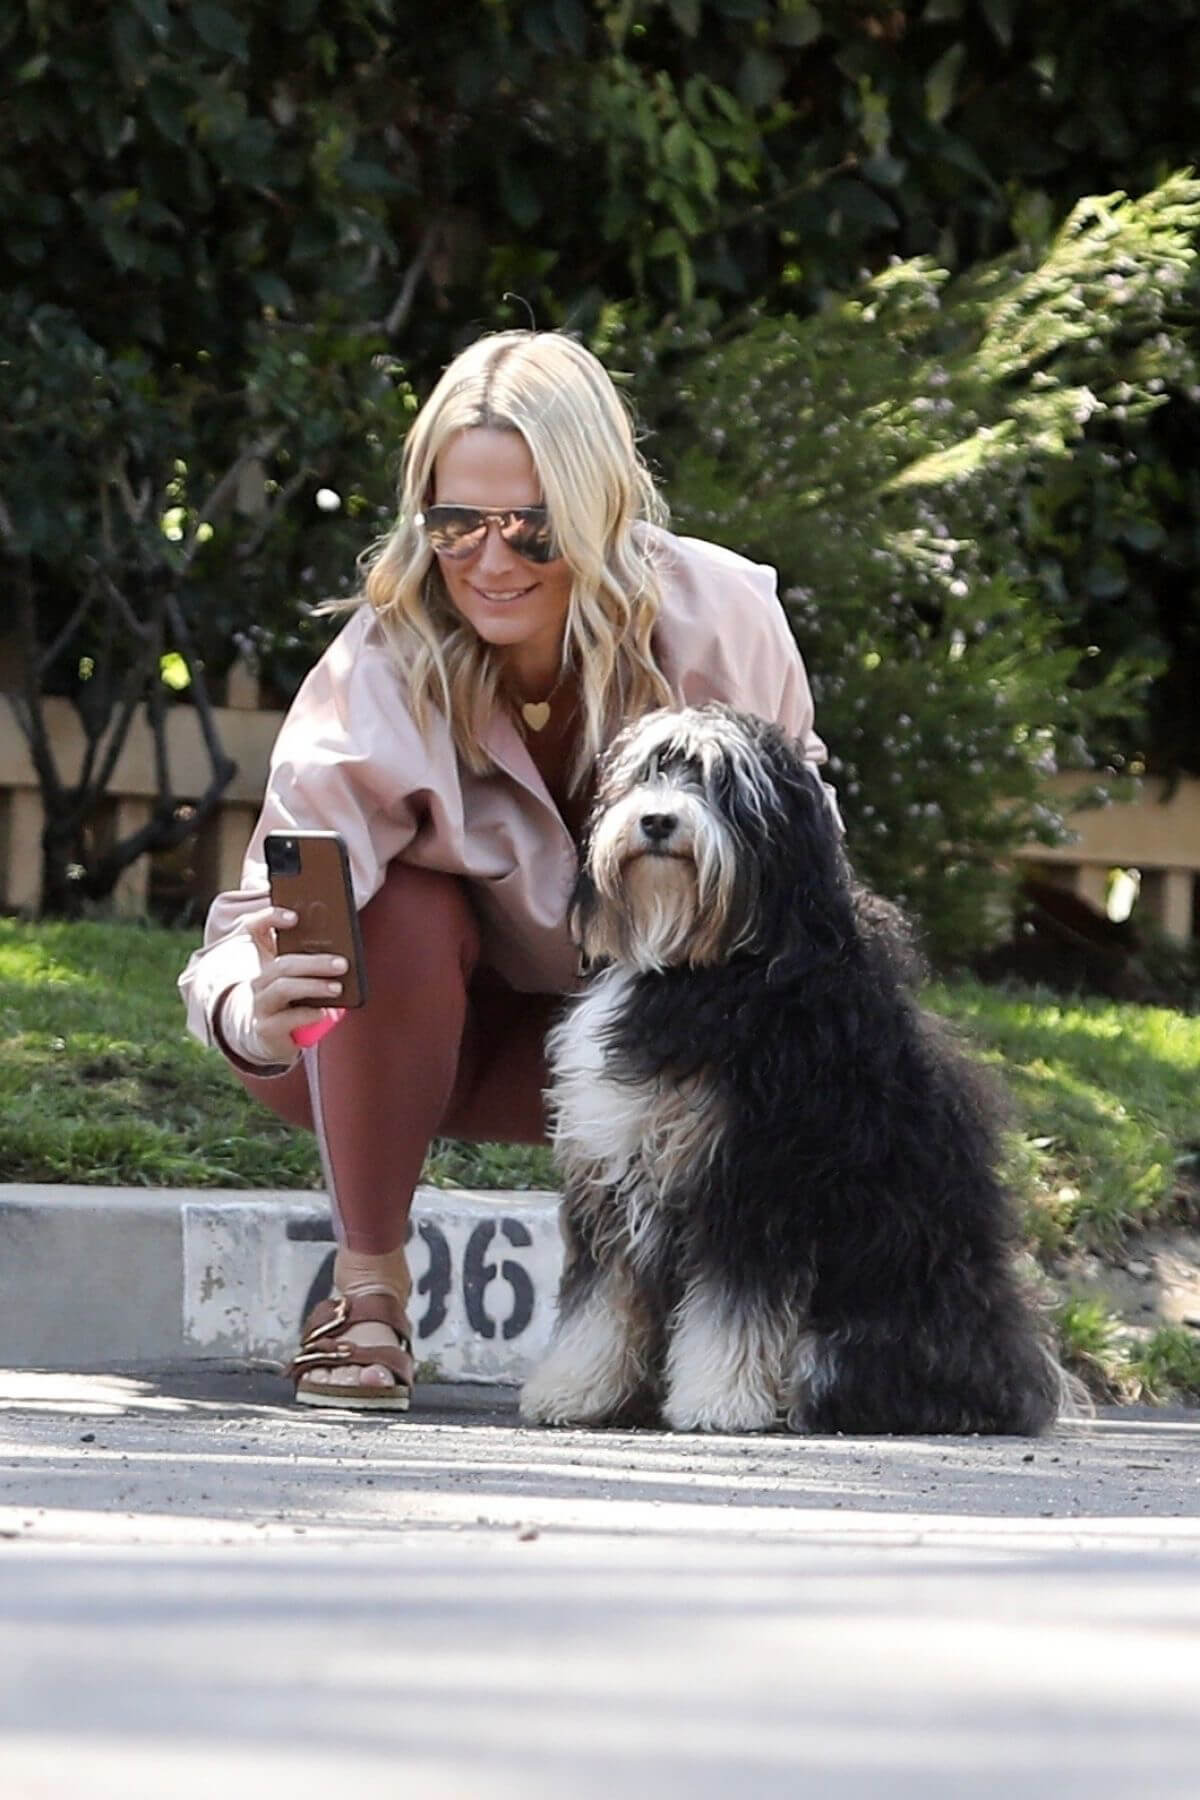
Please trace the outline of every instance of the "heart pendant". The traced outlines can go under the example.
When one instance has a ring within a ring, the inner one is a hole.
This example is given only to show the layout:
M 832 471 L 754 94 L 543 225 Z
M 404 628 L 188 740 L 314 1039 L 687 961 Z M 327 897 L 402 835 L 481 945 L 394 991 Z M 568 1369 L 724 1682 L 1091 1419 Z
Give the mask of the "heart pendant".
M 549 703 L 544 701 L 539 703 L 523 703 L 521 707 L 521 713 L 524 720 L 531 730 L 539 732 L 544 728 L 550 717 L 551 709 Z

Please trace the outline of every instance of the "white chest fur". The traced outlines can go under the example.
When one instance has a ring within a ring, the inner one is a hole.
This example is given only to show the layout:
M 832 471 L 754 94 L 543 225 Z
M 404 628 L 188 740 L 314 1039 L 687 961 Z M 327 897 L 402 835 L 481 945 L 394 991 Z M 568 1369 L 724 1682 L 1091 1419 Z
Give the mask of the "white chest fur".
M 611 1186 L 621 1180 L 644 1138 L 654 1093 L 651 1084 L 619 1080 L 609 1036 L 615 1018 L 627 1005 L 633 975 L 613 967 L 600 974 L 568 1010 L 548 1040 L 548 1055 L 552 1076 L 551 1103 L 554 1149 L 565 1170 L 582 1174 L 586 1169 L 589 1180 Z
M 629 1008 L 635 973 L 615 967 L 603 971 L 566 1013 L 549 1038 L 548 1053 L 552 1074 L 551 1105 L 555 1153 L 565 1174 L 576 1185 L 641 1190 L 641 1198 L 664 1199 L 678 1192 L 687 1177 L 714 1154 L 721 1136 L 721 1109 L 708 1080 L 698 1075 L 681 1082 L 669 1075 L 634 1077 L 624 1068 L 610 1038 L 615 1019 Z

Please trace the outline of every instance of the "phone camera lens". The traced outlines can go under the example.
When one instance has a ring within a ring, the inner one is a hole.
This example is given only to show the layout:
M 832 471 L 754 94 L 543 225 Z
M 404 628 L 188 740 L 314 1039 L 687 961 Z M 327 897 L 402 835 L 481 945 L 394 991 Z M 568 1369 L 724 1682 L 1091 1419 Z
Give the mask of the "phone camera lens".
M 300 873 L 301 861 L 299 845 L 295 837 L 267 836 L 265 849 L 267 868 L 271 876 L 294 876 Z

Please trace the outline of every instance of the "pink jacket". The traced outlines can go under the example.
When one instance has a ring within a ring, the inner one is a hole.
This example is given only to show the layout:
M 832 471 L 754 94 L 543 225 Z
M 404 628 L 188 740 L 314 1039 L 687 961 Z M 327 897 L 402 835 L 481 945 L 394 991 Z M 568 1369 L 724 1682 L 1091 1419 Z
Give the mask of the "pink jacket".
M 482 923 L 485 960 L 516 989 L 565 993 L 578 979 L 578 958 L 564 925 L 577 867 L 575 846 L 509 714 L 497 711 L 485 739 L 496 769 L 481 777 L 461 765 L 446 721 L 434 710 L 423 737 L 407 710 L 402 676 L 372 610 L 361 607 L 307 675 L 281 727 L 271 758 L 266 797 L 244 861 L 241 889 L 219 895 L 208 913 L 204 941 L 179 977 L 191 1032 L 211 1045 L 215 1002 L 234 984 L 258 973 L 258 953 L 240 923 L 269 897 L 262 842 L 268 830 L 336 829 L 346 841 L 357 902 L 361 909 L 378 889 L 393 858 L 467 879 Z M 662 608 L 654 633 L 658 661 L 681 706 L 719 700 L 783 725 L 815 765 L 825 761 L 825 747 L 815 733 L 810 685 L 777 597 L 775 572 L 715 545 L 654 531 Z

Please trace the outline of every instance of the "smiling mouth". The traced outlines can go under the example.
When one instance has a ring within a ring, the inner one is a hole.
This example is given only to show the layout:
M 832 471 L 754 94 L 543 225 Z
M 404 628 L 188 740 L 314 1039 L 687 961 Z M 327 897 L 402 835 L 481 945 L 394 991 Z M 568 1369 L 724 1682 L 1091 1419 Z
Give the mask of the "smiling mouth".
M 509 604 L 526 596 L 533 591 L 533 585 L 516 590 L 498 592 L 485 590 L 475 587 L 474 591 L 478 597 L 486 603 L 502 605 Z

